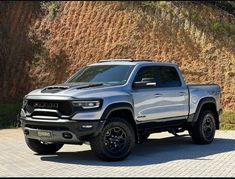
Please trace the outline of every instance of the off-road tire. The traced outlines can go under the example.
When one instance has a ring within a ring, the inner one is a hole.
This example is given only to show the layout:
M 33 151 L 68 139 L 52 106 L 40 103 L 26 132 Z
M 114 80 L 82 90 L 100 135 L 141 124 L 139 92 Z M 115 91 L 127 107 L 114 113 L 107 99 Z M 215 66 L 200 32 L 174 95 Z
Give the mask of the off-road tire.
M 132 126 L 129 122 L 122 118 L 115 117 L 115 118 L 108 119 L 103 129 L 99 135 L 92 139 L 90 141 L 92 151 L 96 154 L 96 156 L 102 160 L 107 161 L 118 161 L 122 160 L 128 156 L 135 144 L 135 134 Z
M 216 130 L 216 126 L 214 114 L 209 110 L 206 110 L 201 112 L 198 119 L 196 123 L 192 128 L 190 132 L 192 139 L 196 144 L 207 144 L 211 143 L 214 139 L 215 132 Z

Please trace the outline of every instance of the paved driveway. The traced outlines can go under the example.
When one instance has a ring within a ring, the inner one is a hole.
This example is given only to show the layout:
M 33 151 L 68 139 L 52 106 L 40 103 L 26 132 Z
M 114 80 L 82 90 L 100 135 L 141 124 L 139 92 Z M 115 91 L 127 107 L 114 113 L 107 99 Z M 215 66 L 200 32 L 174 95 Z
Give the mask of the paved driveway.
M 28 149 L 24 141 L 23 132 L 19 129 L 10 129 L 6 130 L 0 130 L 0 177 L 19 176 L 27 176 L 42 177 L 46 176 L 83 177 L 133 177 L 137 176 L 148 177 L 194 177 L 198 176 L 208 177 L 212 176 L 221 177 L 235 177 L 235 131 L 217 131 L 215 141 L 209 145 L 197 145 L 193 144 L 190 137 L 185 132 L 179 137 L 174 137 L 167 133 L 152 134 L 147 142 L 141 145 L 137 145 L 130 156 L 126 160 L 119 162 L 104 162 L 97 159 L 93 154 L 88 145 L 66 145 L 55 155 L 37 155 Z

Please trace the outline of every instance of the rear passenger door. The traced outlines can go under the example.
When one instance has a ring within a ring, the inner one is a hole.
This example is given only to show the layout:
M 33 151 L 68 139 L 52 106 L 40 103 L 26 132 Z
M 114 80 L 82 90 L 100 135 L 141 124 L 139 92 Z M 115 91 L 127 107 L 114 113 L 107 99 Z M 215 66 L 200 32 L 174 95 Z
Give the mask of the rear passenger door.
M 186 118 L 188 113 L 188 91 L 187 87 L 182 84 L 176 68 L 171 66 L 149 66 L 140 68 L 135 77 L 134 82 L 139 81 L 144 78 L 152 78 L 156 83 L 156 87 L 146 88 L 133 89 L 133 96 L 135 108 L 135 116 L 137 121 L 145 121 L 154 120 L 163 121 L 174 120 L 177 118 Z
M 176 118 L 187 118 L 189 105 L 188 107 L 188 91 L 187 86 L 182 83 L 179 76 L 178 72 L 175 67 L 171 66 L 159 66 L 159 68 L 157 74 L 157 79 L 158 83 L 157 88 L 157 94 L 155 94 L 156 99 L 158 97 L 161 104 L 158 105 L 158 111 L 160 115 L 159 115 L 158 119 L 164 119 L 169 120 L 170 118 L 173 120 Z

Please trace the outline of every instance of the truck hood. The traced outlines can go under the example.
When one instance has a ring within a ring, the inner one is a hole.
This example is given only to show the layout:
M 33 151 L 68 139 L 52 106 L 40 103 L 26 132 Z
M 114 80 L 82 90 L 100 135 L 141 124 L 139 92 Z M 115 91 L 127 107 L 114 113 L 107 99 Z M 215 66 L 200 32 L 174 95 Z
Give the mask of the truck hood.
M 33 98 L 37 96 L 44 98 L 56 96 L 61 97 L 70 97 L 74 99 L 91 98 L 101 98 L 103 97 L 117 95 L 115 96 L 124 95 L 128 95 L 120 88 L 124 87 L 120 85 L 112 85 L 100 83 L 65 83 L 63 84 L 62 84 L 50 86 L 32 91 L 28 94 L 27 93 L 26 98 Z

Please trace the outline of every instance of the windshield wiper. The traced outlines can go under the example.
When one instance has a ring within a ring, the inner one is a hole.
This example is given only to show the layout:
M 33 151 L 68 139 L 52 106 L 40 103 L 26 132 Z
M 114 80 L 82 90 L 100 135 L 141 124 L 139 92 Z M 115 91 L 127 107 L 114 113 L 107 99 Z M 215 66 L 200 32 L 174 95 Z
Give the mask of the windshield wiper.
M 86 85 L 78 87 L 77 88 L 77 89 L 81 89 L 86 88 L 95 87 L 104 85 L 104 83 L 91 83 Z

